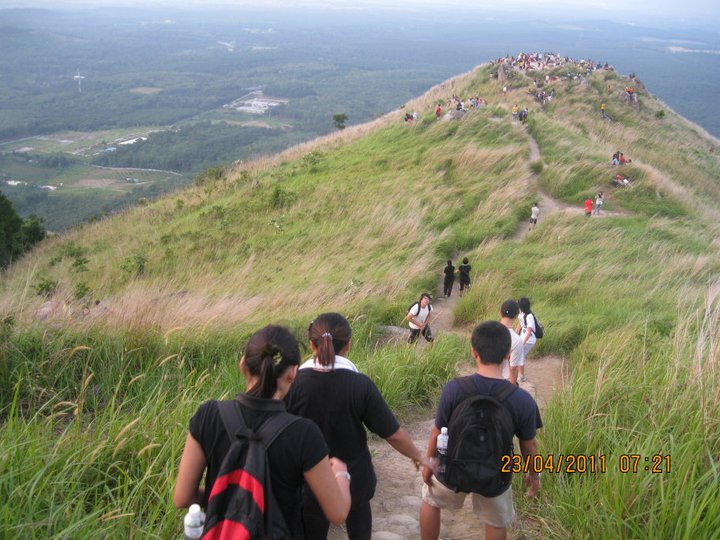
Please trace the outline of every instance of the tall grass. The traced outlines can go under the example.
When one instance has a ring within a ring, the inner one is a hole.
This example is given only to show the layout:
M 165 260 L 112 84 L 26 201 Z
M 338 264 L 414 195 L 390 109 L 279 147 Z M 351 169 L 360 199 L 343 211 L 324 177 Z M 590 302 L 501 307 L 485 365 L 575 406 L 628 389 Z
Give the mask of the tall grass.
M 572 385 L 555 398 L 546 411 L 540 451 L 545 455 L 576 454 L 606 456 L 606 472 L 544 474 L 542 487 L 551 504 L 535 503 L 529 509 L 542 525 L 543 538 L 666 538 L 670 539 L 717 538 L 720 524 L 720 496 L 716 487 L 720 476 L 717 459 L 720 446 L 717 435 L 720 422 L 717 412 L 720 401 L 717 379 L 720 368 L 718 353 L 720 311 L 716 291 L 708 296 L 706 310 L 683 312 L 674 337 L 636 336 L 632 330 L 620 331 L 589 341 L 578 356 Z M 652 472 L 653 464 L 661 464 L 657 472 Z
M 180 536 L 182 513 L 171 507 L 172 491 L 189 418 L 203 400 L 230 398 L 245 387 L 237 365 L 247 332 L 196 334 L 178 331 L 165 334 L 55 331 L 46 333 L 24 332 L 12 334 L 2 347 L 2 385 L 0 391 L 0 529 L 10 538 L 168 538 Z M 456 363 L 468 358 L 463 341 L 443 335 L 432 350 L 424 352 L 405 346 L 376 346 L 373 321 L 355 321 L 353 360 L 374 380 L 391 407 L 400 413 L 409 406 L 433 404 L 441 387 L 456 371 Z M 288 321 L 303 342 L 301 321 Z

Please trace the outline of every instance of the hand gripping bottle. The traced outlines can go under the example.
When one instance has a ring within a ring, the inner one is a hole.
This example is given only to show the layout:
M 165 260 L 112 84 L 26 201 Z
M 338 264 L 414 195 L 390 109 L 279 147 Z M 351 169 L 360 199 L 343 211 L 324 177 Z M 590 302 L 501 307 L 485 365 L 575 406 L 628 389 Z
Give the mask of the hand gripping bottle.
M 439 462 L 438 473 L 444 476 L 446 468 L 447 453 L 448 443 L 448 427 L 442 427 L 440 433 L 437 437 L 437 455 Z
M 190 506 L 188 511 L 184 518 L 184 536 L 185 540 L 191 540 L 200 539 L 202 535 L 205 522 L 205 515 L 201 510 L 199 504 L 194 504 Z

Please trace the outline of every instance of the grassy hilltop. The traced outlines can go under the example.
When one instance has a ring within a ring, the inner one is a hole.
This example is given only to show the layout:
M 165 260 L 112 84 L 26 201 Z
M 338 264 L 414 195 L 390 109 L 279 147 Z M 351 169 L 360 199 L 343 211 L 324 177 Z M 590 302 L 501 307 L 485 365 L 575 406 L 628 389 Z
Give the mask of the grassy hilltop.
M 264 160 L 206 172 L 195 187 L 51 239 L 6 271 L 0 284 L 0 528 L 28 537 L 170 537 L 179 535 L 181 513 L 171 508 L 171 491 L 188 418 L 202 400 L 233 394 L 243 385 L 234 363 L 248 333 L 266 322 L 281 320 L 301 333 L 314 314 L 339 309 L 354 319 L 354 360 L 375 379 L 393 407 L 433 406 L 437 391 L 468 356 L 467 345 L 453 335 L 441 335 L 433 352 L 417 354 L 402 347 L 374 347 L 377 324 L 398 324 L 408 303 L 424 289 L 435 290 L 445 259 L 469 256 L 475 285 L 456 307 L 455 322 L 472 323 L 496 316 L 504 298 L 529 295 L 547 331 L 534 353 L 564 355 L 570 367 L 569 381 L 546 410 L 538 447 L 543 455 L 576 454 L 604 456 L 607 472 L 544 474 L 541 497 L 521 505 L 528 522 L 526 534 L 538 538 L 719 538 L 720 522 L 717 463 L 720 392 L 718 382 L 718 236 L 720 160 L 718 142 L 673 113 L 640 86 L 637 106 L 621 98 L 626 79 L 613 71 L 595 71 L 583 85 L 565 75 L 577 65 L 551 71 L 556 97 L 542 109 L 526 90 L 546 73 L 513 74 L 513 89 L 505 96 L 490 64 L 435 87 L 404 108 L 421 116 L 415 125 L 405 125 L 402 109 L 366 125 L 353 127 Z M 483 97 L 488 104 L 458 120 L 434 120 L 434 106 L 454 95 Z M 569 211 L 543 212 L 537 229 L 516 240 L 534 200 L 548 201 Z M 633 180 L 630 188 L 611 188 L 610 156 L 619 149 L 634 161 L 620 169 Z M 588 219 L 572 209 L 603 189 L 610 217 Z M 530 108 L 527 128 L 510 121 L 512 105 Z M 654 474 L 643 468 L 655 459 L 671 471 Z M 605 102 L 612 122 L 601 119 L 599 103 Z

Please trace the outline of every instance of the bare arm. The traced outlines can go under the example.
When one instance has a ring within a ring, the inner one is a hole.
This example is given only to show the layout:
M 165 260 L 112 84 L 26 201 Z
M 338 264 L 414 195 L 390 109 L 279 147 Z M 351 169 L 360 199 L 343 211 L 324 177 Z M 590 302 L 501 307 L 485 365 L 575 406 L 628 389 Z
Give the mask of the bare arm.
M 437 451 L 437 437 L 440 433 L 440 431 L 434 424 L 431 430 L 426 456 L 429 459 L 434 459 L 436 455 Z M 433 471 L 429 468 L 425 467 L 422 471 L 423 480 L 427 485 L 432 486 L 431 475 Z
M 408 313 L 405 319 L 410 322 L 421 328 L 424 326 L 422 322 L 421 324 L 410 311 Z
M 527 323 L 525 332 L 523 336 L 523 344 L 526 344 L 531 337 L 533 336 L 534 332 L 533 325 L 528 324 Z M 533 321 L 534 323 L 534 318 Z
M 346 519 L 351 505 L 350 486 L 350 481 L 343 475 L 334 476 L 338 473 L 347 472 L 347 467 L 345 463 L 335 458 L 329 459 L 325 457 L 312 468 L 304 473 L 304 478 L 318 502 L 327 519 L 334 524 L 339 525 Z
M 174 492 L 173 502 L 177 508 L 184 508 L 189 506 L 194 503 L 200 503 L 204 495 L 204 489 L 200 487 L 200 482 L 203 473 L 207 465 L 206 457 L 200 445 L 189 432 L 186 438 L 185 445 L 179 466 L 179 470 Z
M 394 433 L 385 439 L 393 448 L 405 456 L 411 459 L 418 470 L 421 466 L 433 469 L 434 464 L 431 459 L 423 456 L 414 444 L 406 430 L 402 426 Z
M 535 438 L 530 440 L 520 440 L 519 443 L 524 462 L 527 460 L 531 463 L 533 462 L 533 458 L 537 453 L 537 447 Z M 525 482 L 528 486 L 528 496 L 535 496 L 538 492 L 540 488 L 540 474 L 531 471 L 526 475 Z

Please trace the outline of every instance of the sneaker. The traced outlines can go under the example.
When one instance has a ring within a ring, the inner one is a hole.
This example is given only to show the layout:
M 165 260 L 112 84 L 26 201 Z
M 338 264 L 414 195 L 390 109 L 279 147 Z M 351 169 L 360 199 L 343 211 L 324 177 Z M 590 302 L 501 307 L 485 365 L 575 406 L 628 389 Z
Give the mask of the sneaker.
M 522 383 L 527 381 L 527 377 L 523 375 L 518 377 L 518 383 Z

